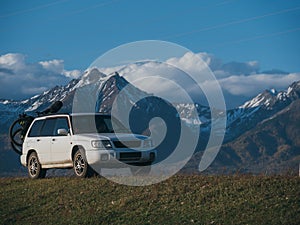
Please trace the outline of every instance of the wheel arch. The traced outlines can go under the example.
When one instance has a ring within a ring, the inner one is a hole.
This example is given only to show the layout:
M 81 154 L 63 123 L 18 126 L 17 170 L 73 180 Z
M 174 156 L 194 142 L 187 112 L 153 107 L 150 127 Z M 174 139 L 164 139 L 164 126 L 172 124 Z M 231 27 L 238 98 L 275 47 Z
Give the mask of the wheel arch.
M 74 160 L 74 156 L 77 150 L 82 150 L 85 157 L 85 150 L 83 146 L 81 145 L 76 145 L 74 146 L 73 146 L 71 154 L 72 162 Z
M 38 156 L 38 155 L 36 151 L 37 150 L 31 149 L 27 151 L 26 160 L 26 167 L 28 164 L 28 160 L 30 155 L 34 152 L 37 154 L 37 158 Z

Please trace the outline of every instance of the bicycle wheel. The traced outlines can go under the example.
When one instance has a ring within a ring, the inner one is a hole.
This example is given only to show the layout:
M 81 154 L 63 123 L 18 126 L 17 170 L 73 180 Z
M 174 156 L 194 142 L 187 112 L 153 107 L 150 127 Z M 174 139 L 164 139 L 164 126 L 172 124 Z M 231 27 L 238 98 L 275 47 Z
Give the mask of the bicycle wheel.
M 16 144 L 18 146 L 22 146 L 23 142 L 22 135 L 23 128 L 18 128 L 17 130 L 13 132 L 12 137 L 12 139 L 15 145 Z
M 23 119 L 20 118 L 13 122 L 14 123 L 10 126 L 9 133 L 9 137 L 12 143 L 18 146 L 21 146 L 23 142 L 23 137 L 21 136 L 23 129 L 23 127 L 19 124 L 25 119 Z

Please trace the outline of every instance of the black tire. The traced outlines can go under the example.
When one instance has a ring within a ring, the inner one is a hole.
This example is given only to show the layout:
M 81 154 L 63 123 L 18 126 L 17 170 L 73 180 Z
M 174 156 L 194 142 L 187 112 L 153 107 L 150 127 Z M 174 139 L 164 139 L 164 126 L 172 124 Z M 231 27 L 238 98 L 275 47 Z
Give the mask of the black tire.
M 17 154 L 21 155 L 22 153 L 22 145 L 27 131 L 34 118 L 31 116 L 25 116 L 23 114 L 22 118 L 20 118 L 14 121 L 12 124 L 9 129 L 9 136 L 11 143 L 12 148 Z
M 11 142 L 11 146 L 14 151 L 18 154 L 21 155 L 22 153 L 22 144 L 23 142 L 21 138 L 22 128 L 18 128 L 17 130 L 12 133 Z
M 139 165 L 131 166 L 130 169 L 133 176 L 145 176 L 149 175 L 149 174 L 151 171 L 151 164 L 147 164 L 143 165 Z
M 16 145 L 18 146 L 22 146 L 23 142 L 22 137 L 22 133 L 23 129 L 22 128 L 18 128 L 17 130 L 12 133 L 12 137 L 10 138 L 12 138 L 12 142 Z
M 80 178 L 85 178 L 95 176 L 96 174 L 93 169 L 89 166 L 85 157 L 82 150 L 78 149 L 75 153 L 73 159 L 73 167 L 75 175 Z
M 29 177 L 32 179 L 44 178 L 46 175 L 46 170 L 42 168 L 37 155 L 36 152 L 33 152 L 29 155 L 27 165 Z

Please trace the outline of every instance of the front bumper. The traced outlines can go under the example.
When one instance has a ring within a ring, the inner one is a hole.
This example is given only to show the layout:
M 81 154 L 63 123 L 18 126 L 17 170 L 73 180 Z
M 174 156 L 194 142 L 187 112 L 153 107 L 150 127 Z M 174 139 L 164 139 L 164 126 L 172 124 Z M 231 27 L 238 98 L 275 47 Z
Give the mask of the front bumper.
M 96 166 L 100 166 L 104 168 L 125 167 L 129 164 L 133 164 L 137 165 L 141 164 L 152 164 L 155 160 L 157 156 L 157 154 L 156 150 L 143 150 L 139 151 L 128 149 L 122 149 L 121 151 L 117 150 L 96 150 L 92 149 L 94 150 L 86 150 L 85 154 L 88 164 L 92 166 L 94 165 Z

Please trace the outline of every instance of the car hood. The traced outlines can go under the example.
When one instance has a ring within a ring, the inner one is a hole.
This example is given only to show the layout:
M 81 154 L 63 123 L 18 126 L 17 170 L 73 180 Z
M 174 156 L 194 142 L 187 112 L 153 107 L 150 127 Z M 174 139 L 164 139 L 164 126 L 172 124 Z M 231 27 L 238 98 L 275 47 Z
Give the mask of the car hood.
M 90 133 L 86 134 L 77 134 L 73 136 L 85 138 L 98 139 L 105 139 L 114 141 L 115 140 L 133 140 L 137 139 L 144 140 L 150 138 L 147 136 L 135 134 L 121 133 L 114 134 L 116 133 Z

